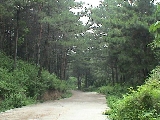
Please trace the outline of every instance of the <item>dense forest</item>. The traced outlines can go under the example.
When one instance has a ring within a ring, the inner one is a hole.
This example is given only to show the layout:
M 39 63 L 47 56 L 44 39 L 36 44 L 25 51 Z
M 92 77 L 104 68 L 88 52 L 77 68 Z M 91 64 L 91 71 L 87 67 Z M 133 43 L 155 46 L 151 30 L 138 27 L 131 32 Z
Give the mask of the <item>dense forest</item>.
M 159 66 L 160 60 L 160 37 L 160 22 L 158 21 L 160 18 L 160 6 L 153 0 L 102 0 L 100 5 L 96 7 L 90 6 L 85 7 L 83 2 L 78 3 L 73 0 L 1 0 L 0 3 L 0 104 L 6 109 L 26 105 L 32 100 L 30 98 L 39 99 L 43 92 L 47 90 L 58 90 L 62 92 L 67 92 L 68 84 L 77 82 L 78 89 L 83 90 L 96 90 L 107 95 L 108 102 L 113 110 L 105 112 L 111 116 L 111 119 L 116 120 L 152 120 L 160 117 L 160 86 L 159 77 L 160 70 Z M 132 102 L 137 105 L 136 108 L 132 106 L 131 97 L 129 96 L 135 96 L 137 97 L 133 100 L 142 102 L 142 104 Z M 86 17 L 88 20 L 87 24 L 79 20 L 82 17 Z M 123 98 L 121 94 L 128 92 L 130 86 L 130 91 L 128 96 Z M 114 109 L 117 99 L 123 100 L 116 104 L 120 106 Z M 127 111 L 133 108 L 138 111 L 133 111 L 127 114 Z M 9 107 L 12 103 L 14 99 L 15 103 L 15 106 Z M 124 116 L 119 117 L 122 113 L 126 113 Z M 22 102 L 16 103 L 17 99 Z M 146 101 L 151 99 L 152 103 Z M 74 12 L 78 9 L 81 12 Z M 143 105 L 143 102 L 150 105 Z M 148 92 L 144 90 L 150 88 Z M 137 99 L 142 97 L 141 101 Z M 124 109 L 120 108 L 122 104 Z M 137 90 L 137 86 L 141 86 Z M 126 106 L 130 103 L 130 107 Z M 5 107 L 7 103 L 8 107 L 6 108 Z

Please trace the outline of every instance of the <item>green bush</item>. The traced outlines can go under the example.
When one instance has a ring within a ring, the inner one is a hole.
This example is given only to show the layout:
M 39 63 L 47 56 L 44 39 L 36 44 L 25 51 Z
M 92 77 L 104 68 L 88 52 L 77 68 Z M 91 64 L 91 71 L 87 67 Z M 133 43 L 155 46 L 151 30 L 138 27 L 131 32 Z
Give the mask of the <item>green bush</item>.
M 7 69 L 8 69 L 8 71 L 14 70 L 13 69 L 13 65 L 14 61 L 8 57 L 6 55 L 5 57 L 5 53 L 4 55 L 1 51 L 0 54 L 0 68 Z
M 77 78 L 73 77 L 69 77 L 69 79 L 67 81 L 67 85 L 69 88 L 70 89 L 76 89 L 77 85 Z
M 6 98 L 1 102 L 0 106 L 0 108 L 1 106 L 0 111 L 4 111 L 8 109 L 11 109 L 20 107 L 35 103 L 35 100 L 31 99 L 33 98 L 28 98 L 24 95 L 26 94 L 20 93 L 13 93 L 8 96 L 6 96 Z
M 117 105 L 115 103 L 119 100 L 123 98 L 116 95 L 109 95 L 107 98 L 107 103 L 108 105 L 111 109 L 115 107 Z
M 114 103 L 113 102 L 114 106 L 110 112 L 110 116 L 111 120 L 159 120 L 160 118 L 160 80 L 159 82 L 160 70 L 158 66 L 157 68 L 152 71 L 152 73 L 151 77 L 147 80 L 145 84 L 141 86 L 139 86 L 137 90 L 131 90 L 129 94 L 123 96 L 123 99 L 118 101 Z
M 42 70 L 42 72 L 41 76 L 38 76 L 39 67 L 33 64 L 30 64 L 21 60 L 18 60 L 17 63 L 17 67 L 14 71 L 13 66 L 14 61 L 0 52 L 0 111 L 2 111 L 13 108 L 18 107 L 19 107 L 33 103 L 35 101 L 43 95 L 43 93 L 49 90 L 57 90 L 64 93 L 67 92 L 68 88 L 68 86 L 66 83 L 66 81 L 63 81 L 59 80 L 55 74 L 51 74 L 47 71 L 46 70 Z
M 0 82 L 0 95 L 3 99 L 4 98 L 8 95 L 14 93 L 20 92 L 24 92 L 25 91 L 24 89 L 18 81 L 17 78 L 16 74 L 12 74 L 16 72 L 11 73 L 9 72 L 5 69 L 0 68 L 0 79 L 1 77 Z
M 103 86 L 98 88 L 98 92 L 106 95 L 108 107 L 109 106 L 111 109 L 114 108 L 115 104 L 115 102 L 121 99 L 122 99 L 124 92 L 125 94 L 128 90 L 126 86 L 122 86 L 118 84 L 117 84 L 113 86 L 111 85 Z M 108 112 L 108 110 L 104 113 L 108 115 L 109 113 L 110 115 L 110 109 Z
M 0 68 L 0 97 L 2 101 L 1 100 L 0 107 L 0 111 L 2 111 L 13 108 L 18 107 L 24 106 L 29 104 L 32 103 L 28 96 L 27 98 L 26 96 L 27 94 L 27 87 L 25 85 L 25 81 L 29 80 L 27 79 L 29 78 L 25 75 L 24 75 L 22 71 L 16 71 L 16 70 L 12 72 L 10 72 L 6 69 L 4 69 Z M 33 99 L 32 101 L 34 101 Z
M 117 84 L 113 86 L 111 85 L 103 86 L 98 88 L 98 92 L 99 92 L 106 95 L 107 97 L 111 95 L 113 95 L 121 97 L 122 95 L 122 93 L 126 93 L 127 91 L 127 87 L 126 86 L 122 86 L 118 84 Z
M 50 90 L 59 90 L 61 92 L 65 92 L 68 88 L 66 82 L 67 81 L 59 80 L 55 74 L 51 74 L 47 71 L 42 71 L 41 78 L 44 84 L 46 84 L 46 88 Z

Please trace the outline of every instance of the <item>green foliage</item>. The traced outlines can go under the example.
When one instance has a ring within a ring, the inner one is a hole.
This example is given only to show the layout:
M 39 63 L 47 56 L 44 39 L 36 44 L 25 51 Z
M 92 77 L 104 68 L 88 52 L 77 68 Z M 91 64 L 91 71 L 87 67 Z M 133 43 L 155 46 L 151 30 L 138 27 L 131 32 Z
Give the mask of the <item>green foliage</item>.
M 148 78 L 148 79 L 144 85 L 140 86 L 139 86 L 137 90 L 132 90 L 132 89 L 129 91 L 131 92 L 126 95 L 124 95 L 122 100 L 118 100 L 118 101 L 114 103 L 113 102 L 114 106 L 109 113 L 110 113 L 110 118 L 113 120 L 151 120 L 158 120 L 160 116 L 160 80 L 159 74 L 160 70 L 158 66 L 152 73 L 150 78 Z
M 122 86 L 118 84 L 117 84 L 113 86 L 109 85 L 105 86 L 103 86 L 98 89 L 98 93 L 99 92 L 106 95 L 107 97 L 111 95 L 122 96 L 122 93 L 126 93 L 127 91 L 127 87 L 126 86 Z
M 153 14 L 154 16 L 154 11 L 155 7 L 153 3 L 149 0 L 126 1 L 120 0 L 111 1 L 107 0 L 104 0 L 99 7 L 91 9 L 90 20 L 88 23 L 89 28 L 88 29 L 93 31 L 92 36 L 94 37 L 89 41 L 94 41 L 89 45 L 93 45 L 93 49 L 89 49 L 94 56 L 91 57 L 95 60 L 93 63 L 99 71 L 95 73 L 101 73 L 94 76 L 103 78 L 95 81 L 98 86 L 104 85 L 109 83 L 114 85 L 115 83 L 128 84 L 136 86 L 136 85 L 140 85 L 144 83 L 144 79 L 148 76 L 149 72 L 158 64 L 158 60 L 155 57 L 154 53 L 148 45 L 150 43 L 153 41 L 153 34 L 149 32 L 148 27 L 153 23 L 154 19 Z M 94 46 L 95 41 L 98 41 L 98 45 L 102 45 L 103 47 Z M 132 4 L 129 2 L 133 2 Z M 96 55 L 99 54 L 99 56 Z
M 68 81 L 67 79 L 67 84 L 70 88 L 71 89 L 73 90 L 76 89 L 77 85 L 77 78 L 73 77 L 69 77 Z
M 159 17 L 160 10 L 160 6 L 158 3 L 157 8 L 157 10 L 155 14 L 156 14 L 156 19 L 157 21 L 153 24 L 151 25 L 149 30 L 150 30 L 151 33 L 154 33 L 155 38 L 154 39 L 152 42 L 153 43 L 150 43 L 151 48 L 154 50 L 155 55 L 158 60 L 160 60 L 160 56 L 159 58 L 160 54 L 160 22 L 158 17 Z
M 35 102 L 36 100 L 42 96 L 45 91 L 50 90 L 57 90 L 64 93 L 67 91 L 68 87 L 66 83 L 66 81 L 60 81 L 54 74 L 50 74 L 48 71 L 42 70 L 42 73 L 40 77 L 38 77 L 38 73 L 39 69 L 36 65 L 32 65 L 21 60 L 17 61 L 17 68 L 16 70 L 12 70 L 12 67 L 9 67 L 13 65 L 13 60 L 5 56 L 4 54 L 0 53 L 0 99 L 0 111 L 2 111 L 13 108 L 18 107 L 24 106 Z
M 0 53 L 0 58 L 1 56 L 0 61 L 0 68 L 8 69 L 9 71 L 13 69 L 13 66 L 10 64 L 13 64 L 13 60 L 11 59 L 10 59 L 1 52 Z
M 150 72 L 152 73 L 151 76 L 150 75 L 149 80 L 155 79 L 156 81 L 156 79 L 159 80 L 160 80 L 160 66 L 158 66 Z
M 0 111 L 4 111 L 4 110 L 13 108 L 18 107 L 19 107 L 33 103 L 35 101 L 32 99 L 30 99 L 29 95 L 27 98 L 27 86 L 25 84 L 25 80 L 26 82 L 27 78 L 24 74 L 19 71 L 8 72 L 8 71 L 9 70 L 0 68 L 0 97 L 2 100 L 2 102 L 0 104 L 0 109 L 1 107 Z
M 20 93 L 13 93 L 8 96 L 6 96 L 6 98 L 0 103 L 0 107 L 1 107 L 0 111 L 4 111 L 8 109 L 11 109 L 20 107 L 35 103 L 36 101 L 33 99 L 28 97 L 28 98 L 24 95 L 26 94 Z
M 153 32 L 155 35 L 155 39 L 151 44 L 153 49 L 154 48 L 160 47 L 160 21 L 158 20 L 153 24 L 151 25 L 149 30 L 151 31 L 149 32 Z M 159 14 L 160 10 L 160 6 L 158 3 L 157 7 L 156 16 Z
M 72 96 L 72 93 L 69 91 L 66 92 L 61 95 L 61 98 L 68 98 Z
M 121 96 L 117 95 L 111 95 L 107 96 L 107 103 L 111 110 L 112 109 L 116 107 L 116 104 L 115 104 L 118 100 L 122 99 L 122 93 Z M 106 114 L 108 111 L 107 109 Z M 120 93 L 119 92 L 119 94 L 120 94 Z M 109 112 L 110 112 L 110 111 L 109 110 Z
M 61 92 L 66 92 L 68 88 L 66 83 L 67 82 L 63 80 L 59 80 L 55 74 L 51 74 L 47 71 L 42 71 L 41 78 L 43 80 L 40 80 L 46 82 L 43 84 L 45 84 L 47 89 L 52 90 L 59 90 Z
M 122 99 L 123 95 L 123 94 L 127 93 L 128 89 L 127 90 L 127 86 L 122 86 L 118 84 L 117 84 L 113 86 L 111 85 L 103 86 L 98 88 L 98 92 L 106 95 L 107 103 L 108 105 L 111 109 L 115 107 L 115 102 L 119 101 L 118 100 Z M 111 110 L 108 110 L 104 113 L 108 115 L 110 111 Z
M 112 106 L 112 109 L 106 112 L 110 117 L 111 120 L 159 120 L 160 118 L 160 66 L 158 66 L 153 70 L 152 71 L 150 77 L 146 80 L 145 84 L 138 87 L 137 90 L 133 90 L 133 88 L 130 88 L 130 93 L 127 94 L 123 96 L 123 99 L 117 99 L 116 101 L 113 99 L 114 97 L 109 98 L 108 101 L 113 101 L 115 102 L 111 102 Z M 159 48 L 159 31 L 160 25 L 158 20 L 155 24 L 151 25 L 150 30 L 150 32 L 154 32 L 155 34 L 155 40 L 151 43 L 151 47 L 155 50 L 155 48 Z M 158 8 L 157 12 L 157 14 L 159 10 Z M 157 56 L 159 55 L 157 54 L 156 54 Z

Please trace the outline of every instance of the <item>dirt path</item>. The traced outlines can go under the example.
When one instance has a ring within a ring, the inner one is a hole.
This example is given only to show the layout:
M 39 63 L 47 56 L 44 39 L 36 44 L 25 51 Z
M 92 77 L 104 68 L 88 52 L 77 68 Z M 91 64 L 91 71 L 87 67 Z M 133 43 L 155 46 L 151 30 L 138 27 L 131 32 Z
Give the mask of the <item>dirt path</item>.
M 102 115 L 102 111 L 103 113 L 107 107 L 106 105 L 106 101 L 105 96 L 94 92 L 87 92 L 73 91 L 73 95 L 72 97 L 60 100 L 52 101 L 24 107 L 20 108 L 18 108 L 4 112 L 5 113 L 0 113 L 0 120 L 108 120 L 107 117 L 108 116 Z

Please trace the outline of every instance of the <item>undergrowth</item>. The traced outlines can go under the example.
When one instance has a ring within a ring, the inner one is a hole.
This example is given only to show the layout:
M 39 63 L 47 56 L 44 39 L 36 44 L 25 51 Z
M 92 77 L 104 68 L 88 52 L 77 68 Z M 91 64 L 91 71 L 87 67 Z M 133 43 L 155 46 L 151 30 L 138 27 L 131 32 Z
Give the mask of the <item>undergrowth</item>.
M 16 70 L 13 70 L 13 65 L 14 61 L 2 53 L 0 51 L 0 111 L 4 111 L 10 109 L 24 106 L 30 104 L 34 103 L 41 98 L 41 97 L 45 91 L 50 90 L 57 90 L 61 92 L 66 96 L 65 91 L 66 93 L 70 85 L 67 85 L 66 81 L 59 80 L 55 74 L 51 74 L 47 71 L 46 70 L 42 70 L 41 76 L 38 76 L 39 67 L 33 64 L 30 64 L 21 60 L 18 60 L 17 62 L 17 66 Z
M 98 92 L 103 94 L 106 95 L 107 103 L 110 108 L 113 108 L 114 106 L 114 104 L 117 100 L 122 99 L 123 95 L 124 94 L 128 91 L 128 87 L 126 86 L 122 86 L 118 84 L 117 84 L 113 86 L 111 85 L 103 86 L 99 88 L 98 87 Z
M 110 119 L 111 120 L 160 120 L 160 66 L 157 67 L 157 68 L 153 70 L 151 75 L 150 76 L 146 81 L 144 85 L 138 86 L 136 90 L 135 90 L 131 87 L 127 93 L 128 94 L 124 94 L 121 90 L 121 93 L 120 90 L 124 89 L 124 93 L 126 89 L 119 87 L 121 86 L 117 86 L 111 87 L 113 86 L 107 86 L 99 88 L 99 92 L 106 94 L 108 104 L 109 104 L 110 109 L 106 111 L 106 114 L 109 115 Z M 123 93 L 124 95 L 121 94 Z
M 160 82 L 157 80 L 154 80 L 146 82 L 146 84 L 139 87 L 138 88 L 135 92 L 135 90 L 130 91 L 132 92 L 128 94 L 123 96 L 123 99 L 118 101 L 118 102 L 113 103 L 116 105 L 111 109 L 110 113 L 111 112 L 110 116 L 112 119 L 113 120 L 125 120 L 123 119 L 130 120 L 158 120 L 160 116 Z

